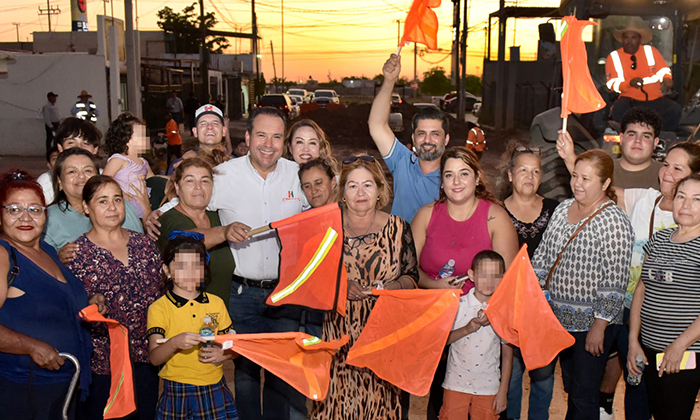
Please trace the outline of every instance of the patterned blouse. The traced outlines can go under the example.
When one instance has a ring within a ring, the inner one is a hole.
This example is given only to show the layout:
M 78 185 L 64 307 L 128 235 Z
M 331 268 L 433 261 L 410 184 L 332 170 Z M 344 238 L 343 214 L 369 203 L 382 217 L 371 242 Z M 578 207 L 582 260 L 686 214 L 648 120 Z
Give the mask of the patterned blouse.
M 128 231 L 130 236 L 127 245 L 129 264 L 125 266 L 122 262 L 116 259 L 111 252 L 96 245 L 84 235 L 77 239 L 76 243 L 80 250 L 68 267 L 83 284 L 88 294 L 103 293 L 108 311 L 107 318 L 115 319 L 128 328 L 132 359 L 135 362 L 148 363 L 147 320 L 147 308 L 164 293 L 161 273 L 162 263 L 159 251 L 154 242 L 145 235 L 132 231 Z M 95 324 L 90 326 L 94 350 L 91 363 L 93 373 L 101 375 L 110 375 L 108 329 L 102 324 Z
M 554 313 L 567 331 L 574 332 L 586 332 L 596 318 L 607 320 L 611 324 L 622 324 L 624 294 L 628 279 L 634 235 L 629 220 L 621 208 L 613 204 L 597 215 L 583 229 L 568 246 L 552 275 L 549 286 L 550 304 Z M 572 235 L 587 218 L 573 224 L 568 223 L 568 212 L 575 199 L 567 199 L 557 207 L 531 262 L 543 284 L 558 255 Z M 607 201 L 598 207 L 599 208 L 612 201 Z
M 559 202 L 555 200 L 544 197 L 541 211 L 536 220 L 530 223 L 523 222 L 519 220 L 504 206 L 518 234 L 519 245 L 521 248 L 523 244 L 528 244 L 528 250 L 529 258 L 532 258 L 542 238 L 542 236 L 549 222 L 554 211 L 559 204 Z

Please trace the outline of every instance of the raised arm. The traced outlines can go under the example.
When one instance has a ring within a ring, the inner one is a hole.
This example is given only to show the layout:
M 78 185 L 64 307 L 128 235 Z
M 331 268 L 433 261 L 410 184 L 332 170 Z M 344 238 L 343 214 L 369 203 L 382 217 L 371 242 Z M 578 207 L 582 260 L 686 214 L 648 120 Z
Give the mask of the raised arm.
M 395 136 L 389 125 L 389 117 L 391 106 L 391 97 L 395 83 L 399 76 L 401 70 L 400 57 L 393 53 L 383 66 L 384 81 L 374 99 L 368 121 L 370 134 L 378 149 L 382 156 L 387 156 L 391 150 L 394 142 Z

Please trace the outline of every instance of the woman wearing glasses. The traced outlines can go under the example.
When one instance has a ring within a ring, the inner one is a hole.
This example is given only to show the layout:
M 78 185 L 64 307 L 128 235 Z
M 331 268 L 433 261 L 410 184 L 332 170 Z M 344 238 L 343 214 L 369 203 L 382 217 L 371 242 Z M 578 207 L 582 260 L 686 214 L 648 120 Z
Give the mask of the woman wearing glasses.
M 133 368 L 138 419 L 154 419 L 158 394 L 158 384 L 157 367 L 150 365 L 146 330 L 147 308 L 164 292 L 161 273 L 162 263 L 158 248 L 146 235 L 123 228 L 122 223 L 125 216 L 125 201 L 121 188 L 112 177 L 97 175 L 87 180 L 83 189 L 83 212 L 90 217 L 92 228 L 75 241 L 80 250 L 68 265 L 71 270 L 82 282 L 88 293 L 100 293 L 104 295 L 109 317 L 118 321 L 129 330 L 129 346 Z M 110 386 L 109 342 L 107 329 L 101 323 L 90 327 L 94 349 L 92 357 L 92 382 L 89 396 L 83 407 L 84 417 L 90 419 L 101 419 L 109 396 Z
M 331 382 L 328 396 L 322 401 L 315 403 L 311 419 L 399 419 L 401 414 L 401 389 L 377 377 L 371 370 L 344 365 L 348 352 L 361 333 L 369 317 L 376 300 L 370 293 L 373 288 L 382 287 L 386 289 L 413 289 L 418 278 L 417 261 L 410 226 L 406 221 L 379 210 L 385 206 L 389 199 L 389 188 L 380 165 L 369 155 L 360 155 L 344 159 L 340 180 L 340 193 L 343 206 L 344 242 L 344 261 L 348 276 L 348 299 L 345 318 L 333 312 L 326 315 L 323 327 L 323 340 L 339 339 L 346 334 L 350 336 L 350 341 L 335 354 L 331 370 Z
M 60 419 L 62 408 L 75 368 L 57 352 L 66 352 L 78 357 L 82 371 L 80 382 L 84 397 L 90 382 L 89 368 L 91 347 L 89 335 L 76 314 L 88 304 L 88 297 L 82 285 L 74 275 L 60 263 L 56 251 L 40 239 L 46 220 L 46 211 L 42 189 L 26 172 L 16 171 L 2 175 L 0 182 L 1 223 L 0 228 L 0 404 L 3 419 Z M 72 405 L 69 418 L 75 418 L 75 404 Z
M 507 160 L 504 166 L 502 179 L 508 180 L 505 193 L 504 206 L 517 232 L 519 245 L 527 244 L 529 257 L 532 258 L 553 213 L 559 202 L 552 199 L 545 198 L 538 194 L 541 178 L 541 162 L 540 149 L 528 147 L 516 142 L 512 142 L 504 155 Z M 531 387 L 529 401 L 528 418 L 545 420 L 549 418 L 549 408 L 552 398 L 556 358 L 547 366 L 529 372 Z M 525 368 L 520 349 L 514 348 L 513 367 L 508 394 L 507 418 L 512 419 L 519 419 L 521 414 L 522 386 L 522 379 Z

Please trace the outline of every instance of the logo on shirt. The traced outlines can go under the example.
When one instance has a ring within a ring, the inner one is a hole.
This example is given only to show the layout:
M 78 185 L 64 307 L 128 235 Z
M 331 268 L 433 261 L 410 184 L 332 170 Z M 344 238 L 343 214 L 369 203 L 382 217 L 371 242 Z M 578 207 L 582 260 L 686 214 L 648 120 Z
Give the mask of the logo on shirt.
M 294 192 L 290 190 L 289 192 L 288 190 L 287 196 L 282 199 L 282 201 L 300 201 L 300 198 L 294 196 Z

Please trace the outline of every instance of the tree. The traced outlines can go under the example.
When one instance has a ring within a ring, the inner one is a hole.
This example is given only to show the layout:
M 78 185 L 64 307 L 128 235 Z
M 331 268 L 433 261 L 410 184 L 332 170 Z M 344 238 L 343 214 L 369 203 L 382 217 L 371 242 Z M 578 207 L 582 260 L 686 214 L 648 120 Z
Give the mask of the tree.
M 448 93 L 452 90 L 451 81 L 445 74 L 444 68 L 440 67 L 435 67 L 426 72 L 425 71 L 423 81 L 419 83 L 420 88 L 422 93 L 429 95 L 441 95 Z
M 158 20 L 157 25 L 166 32 L 173 33 L 175 40 L 175 52 L 184 54 L 188 53 L 192 54 L 199 53 L 201 34 L 199 27 L 199 16 L 195 14 L 195 2 L 193 4 L 184 8 L 180 14 L 167 6 L 157 12 Z M 205 45 L 208 50 L 213 53 L 223 53 L 230 45 L 228 41 L 225 37 L 216 37 L 208 36 Z M 204 14 L 204 22 L 207 29 L 212 29 L 218 22 L 213 12 Z
M 480 77 L 473 75 L 467 75 L 465 83 L 465 90 L 475 95 L 480 95 L 482 91 L 482 82 Z

